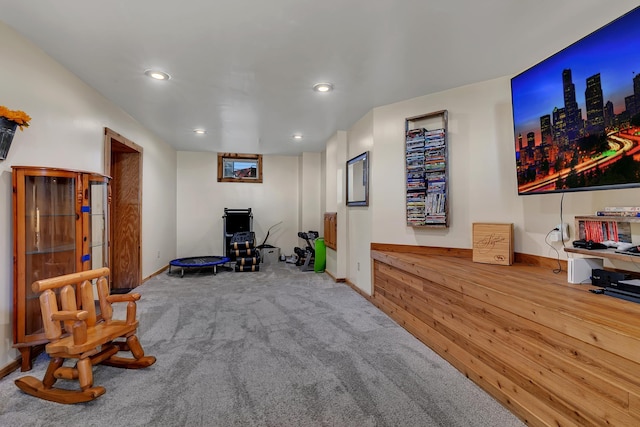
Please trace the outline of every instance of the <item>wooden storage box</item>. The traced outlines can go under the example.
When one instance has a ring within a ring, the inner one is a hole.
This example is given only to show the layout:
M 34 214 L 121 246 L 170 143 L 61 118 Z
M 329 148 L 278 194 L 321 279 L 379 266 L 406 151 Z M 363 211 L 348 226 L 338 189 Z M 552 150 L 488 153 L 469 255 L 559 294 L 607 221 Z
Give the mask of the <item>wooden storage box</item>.
M 473 243 L 472 258 L 473 262 L 506 265 L 512 265 L 514 256 L 513 241 L 513 223 L 473 223 L 473 228 L 472 237 Z

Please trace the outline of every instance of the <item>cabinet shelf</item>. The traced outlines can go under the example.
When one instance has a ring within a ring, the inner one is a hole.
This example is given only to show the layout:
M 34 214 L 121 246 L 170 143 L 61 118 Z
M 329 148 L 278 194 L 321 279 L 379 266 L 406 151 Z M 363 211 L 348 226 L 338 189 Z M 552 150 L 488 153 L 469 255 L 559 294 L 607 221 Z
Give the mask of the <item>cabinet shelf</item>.
M 47 254 L 64 252 L 76 250 L 75 242 L 70 244 L 57 246 L 49 248 L 44 249 L 38 249 L 30 251 L 26 251 L 25 254 L 28 255 Z
M 581 239 L 598 241 L 613 240 L 627 242 L 631 242 L 631 231 L 630 224 L 635 223 L 640 223 L 640 217 L 630 216 L 618 216 L 582 215 L 575 217 L 575 227 L 577 239 Z M 615 249 L 602 249 L 592 250 L 581 248 L 565 247 L 564 251 L 568 253 L 574 253 L 596 257 L 638 263 L 640 263 L 640 256 L 631 255 L 615 252 Z M 589 223 L 595 223 L 595 235 L 589 226 Z
M 591 240 L 597 242 L 601 242 L 609 240 L 631 243 L 632 239 L 631 233 L 631 223 L 640 223 L 640 218 L 633 216 L 607 216 L 590 215 L 586 216 L 575 216 L 575 233 L 578 239 Z
M 593 257 L 605 258 L 631 262 L 640 263 L 640 256 L 622 254 L 617 252 L 613 249 L 587 250 L 589 249 L 565 247 L 564 251 L 568 253 L 576 253 L 585 255 L 589 255 Z
M 632 216 L 610 216 L 588 215 L 581 216 L 576 216 L 575 219 L 577 221 L 604 221 L 623 222 L 636 223 L 640 223 L 640 217 Z
M 43 218 L 60 217 L 73 217 L 77 214 L 73 213 L 61 213 L 49 214 L 41 212 L 40 212 L 39 216 L 42 220 Z M 26 214 L 26 218 L 30 218 L 31 219 L 37 217 L 31 214 Z

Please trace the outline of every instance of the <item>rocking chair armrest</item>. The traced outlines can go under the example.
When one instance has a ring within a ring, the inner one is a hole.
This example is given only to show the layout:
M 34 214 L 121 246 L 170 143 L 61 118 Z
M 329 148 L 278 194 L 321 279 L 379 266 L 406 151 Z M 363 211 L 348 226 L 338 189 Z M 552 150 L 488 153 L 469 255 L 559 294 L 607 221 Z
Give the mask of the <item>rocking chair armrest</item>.
M 51 319 L 55 321 L 70 321 L 72 320 L 83 321 L 87 319 L 89 315 L 88 311 L 80 310 L 73 311 L 61 311 L 51 314 Z
M 132 293 L 134 294 L 116 294 L 107 296 L 107 302 L 111 303 L 124 302 L 133 302 L 137 301 L 141 298 L 140 294 L 136 293 Z

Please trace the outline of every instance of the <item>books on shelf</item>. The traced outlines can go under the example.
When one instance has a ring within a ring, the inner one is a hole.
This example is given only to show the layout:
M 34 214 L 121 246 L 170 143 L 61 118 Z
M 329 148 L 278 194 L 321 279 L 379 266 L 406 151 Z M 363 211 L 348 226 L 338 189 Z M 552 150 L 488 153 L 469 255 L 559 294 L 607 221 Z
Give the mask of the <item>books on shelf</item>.
M 640 217 L 640 211 L 608 211 L 604 210 L 606 211 L 597 211 L 596 214 L 598 216 L 616 216 L 621 217 L 619 216 L 626 217 Z
M 626 222 L 622 222 L 601 220 L 586 220 L 580 222 L 579 225 L 578 235 L 585 240 L 597 242 L 609 241 L 622 242 L 631 242 L 631 230 L 630 223 Z
M 447 221 L 446 172 L 446 146 L 445 129 L 439 129 L 429 130 L 422 128 L 418 129 L 407 130 L 406 135 L 405 155 L 406 177 L 406 214 L 407 224 L 411 226 L 432 225 L 446 225 Z
M 605 206 L 604 211 L 609 212 L 640 212 L 640 207 L 636 206 L 630 206 L 620 207 L 614 206 L 612 207 L 606 207 Z

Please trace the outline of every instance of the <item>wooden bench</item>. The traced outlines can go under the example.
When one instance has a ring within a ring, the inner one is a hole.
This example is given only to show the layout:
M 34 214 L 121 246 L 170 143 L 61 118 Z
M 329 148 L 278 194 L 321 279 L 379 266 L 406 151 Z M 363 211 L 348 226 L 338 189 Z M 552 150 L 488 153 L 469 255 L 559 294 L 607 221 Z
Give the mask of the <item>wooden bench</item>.
M 131 369 L 144 368 L 155 363 L 155 356 L 145 356 L 136 334 L 138 323 L 136 316 L 136 301 L 140 299 L 140 295 L 136 293 L 130 294 L 110 295 L 108 282 L 109 268 L 101 268 L 37 281 L 32 284 L 33 292 L 41 293 L 39 298 L 45 333 L 49 341 L 45 349 L 51 358 L 48 368 L 42 381 L 30 376 L 19 378 L 14 382 L 21 390 L 36 397 L 60 403 L 74 403 L 90 401 L 105 393 L 105 388 L 93 385 L 92 365 L 100 364 Z M 114 321 L 112 303 L 127 302 L 126 319 Z M 79 381 L 79 391 L 53 387 L 58 379 Z M 97 313 L 92 282 L 95 278 L 101 315 Z M 62 365 L 66 359 L 78 360 L 73 367 Z M 130 351 L 133 357 L 122 357 L 117 354 L 122 351 Z

